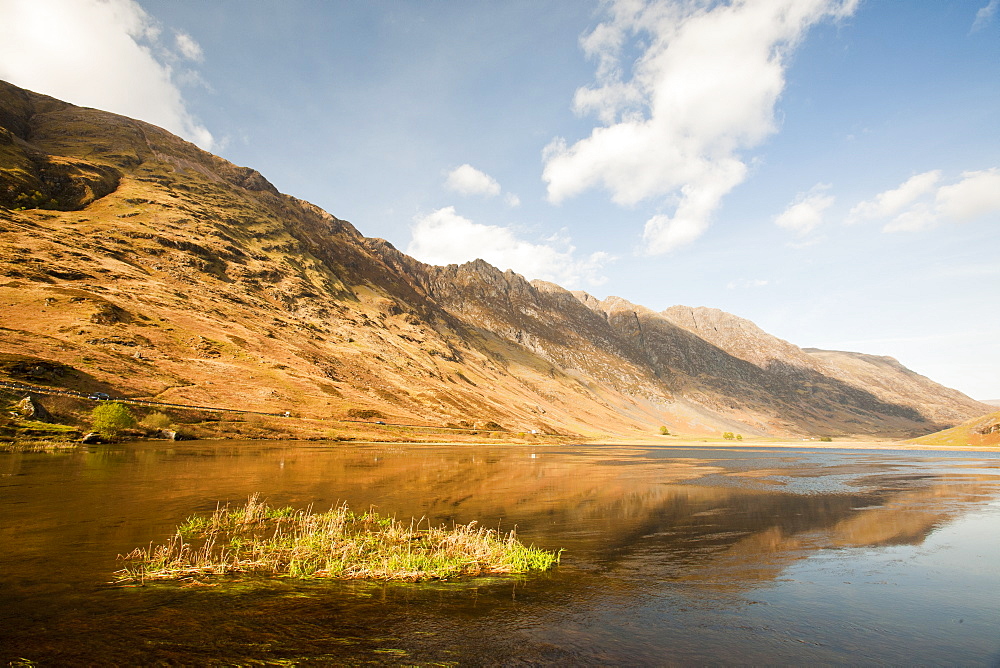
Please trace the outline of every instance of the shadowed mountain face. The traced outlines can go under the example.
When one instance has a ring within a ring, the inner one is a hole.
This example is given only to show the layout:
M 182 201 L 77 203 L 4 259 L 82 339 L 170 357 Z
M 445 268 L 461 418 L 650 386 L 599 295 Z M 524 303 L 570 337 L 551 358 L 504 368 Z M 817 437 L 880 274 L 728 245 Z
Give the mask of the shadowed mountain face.
M 308 203 L 280 193 L 260 174 L 218 158 L 152 125 L 97 110 L 80 108 L 0 82 L 0 297 L 4 311 L 0 332 L 5 378 L 15 378 L 19 358 L 68 369 L 49 384 L 84 378 L 105 389 L 167 401 L 275 412 L 291 410 L 304 417 L 341 418 L 358 409 L 371 409 L 400 422 L 433 425 L 495 422 L 514 432 L 533 430 L 585 435 L 649 433 L 662 424 L 679 433 L 717 435 L 721 430 L 780 435 L 857 434 L 904 436 L 926 433 L 989 411 L 988 407 L 908 371 L 893 360 L 849 353 L 806 351 L 764 333 L 749 322 L 715 310 L 675 307 L 659 314 L 616 298 L 603 301 L 497 269 L 480 260 L 446 267 L 427 266 Z

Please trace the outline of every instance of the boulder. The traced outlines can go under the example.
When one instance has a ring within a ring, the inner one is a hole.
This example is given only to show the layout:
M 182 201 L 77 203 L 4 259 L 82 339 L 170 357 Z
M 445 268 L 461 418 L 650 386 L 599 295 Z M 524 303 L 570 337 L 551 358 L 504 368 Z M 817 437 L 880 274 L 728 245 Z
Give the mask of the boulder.
M 175 430 L 161 430 L 158 434 L 159 437 L 174 441 L 195 440 L 195 437 Z
M 42 405 L 38 400 L 31 395 L 29 395 L 16 404 L 15 410 L 22 416 L 29 419 L 41 422 L 52 422 L 53 420 L 51 415 Z

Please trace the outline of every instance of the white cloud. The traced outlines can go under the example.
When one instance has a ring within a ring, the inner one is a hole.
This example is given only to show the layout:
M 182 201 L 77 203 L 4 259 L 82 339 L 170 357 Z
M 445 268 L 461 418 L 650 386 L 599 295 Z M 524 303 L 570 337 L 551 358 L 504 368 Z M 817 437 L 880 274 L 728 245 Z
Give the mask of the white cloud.
M 943 217 L 959 222 L 967 222 L 985 215 L 1000 213 L 1000 169 L 994 168 L 981 171 L 967 171 L 962 174 L 962 180 L 955 184 L 941 187 L 936 193 L 935 204 L 937 212 Z
M 178 31 L 175 35 L 175 42 L 178 52 L 186 59 L 198 62 L 203 61 L 203 53 L 200 46 L 191 36 L 186 33 Z
M 673 215 L 657 215 L 647 221 L 643 237 L 648 253 L 662 253 L 691 242 L 703 233 L 724 196 L 746 178 L 747 167 L 738 153 L 758 145 L 777 129 L 773 109 L 784 87 L 785 60 L 811 26 L 824 18 L 849 16 L 855 9 L 858 0 L 780 0 L 718 4 L 705 1 L 655 0 L 613 0 L 607 4 L 608 18 L 580 40 L 586 53 L 597 60 L 596 85 L 578 90 L 573 104 L 577 113 L 594 113 L 603 124 L 573 146 L 558 137 L 543 152 L 549 201 L 557 203 L 594 187 L 607 188 L 616 204 L 629 206 L 655 197 L 675 206 Z M 632 45 L 643 50 L 628 72 L 627 53 Z
M 945 222 L 959 223 L 968 222 L 990 215 L 1000 214 L 1000 169 L 992 168 L 987 170 L 963 172 L 959 180 L 949 185 L 937 186 L 942 176 L 940 171 L 925 172 L 912 177 L 899 187 L 879 194 L 871 200 L 862 202 L 851 209 L 847 222 L 854 223 L 866 220 L 884 220 L 883 232 L 915 231 L 934 227 Z
M 464 195 L 479 195 L 491 198 L 500 194 L 502 189 L 500 185 L 494 178 L 469 164 L 463 164 L 447 174 L 445 185 L 449 190 Z M 504 197 L 504 203 L 510 208 L 515 208 L 521 205 L 520 199 L 515 193 L 505 192 Z
M 546 243 L 534 243 L 518 238 L 510 228 L 479 224 L 457 214 L 454 207 L 446 207 L 416 218 L 411 230 L 412 238 L 406 253 L 426 263 L 436 265 L 459 264 L 480 258 L 503 270 L 511 269 L 529 279 L 542 279 L 570 288 L 580 287 L 584 284 L 595 286 L 603 283 L 607 280 L 601 273 L 603 267 L 614 259 L 608 253 L 598 252 L 581 259 L 576 256 L 576 251 L 567 238 L 558 235 L 545 240 Z
M 181 58 L 198 61 L 202 51 L 195 41 L 184 33 L 177 33 L 175 43 L 180 55 L 159 44 L 160 27 L 134 0 L 2 0 L 3 37 L 0 41 L 0 78 L 17 85 L 80 105 L 94 107 L 145 120 L 186 138 L 207 149 L 213 146 L 212 134 L 192 116 L 188 110 L 169 62 Z
M 974 32 L 984 28 L 991 23 L 997 12 L 1000 7 L 1000 0 L 990 0 L 988 4 L 979 9 L 977 12 L 971 31 Z
M 775 218 L 776 224 L 801 236 L 808 234 L 822 223 L 825 210 L 832 206 L 835 201 L 833 196 L 823 194 L 825 190 L 829 189 L 829 185 L 819 184 L 807 193 L 799 193 L 794 202 L 787 207 L 785 211 Z
M 499 195 L 501 191 L 500 184 L 492 177 L 468 164 L 463 164 L 448 173 L 445 185 L 449 189 L 463 195 L 482 195 L 488 197 L 493 197 Z
M 848 216 L 847 223 L 854 223 L 869 219 L 885 218 L 898 215 L 920 198 L 932 192 L 942 175 L 941 170 L 934 170 L 913 176 L 897 188 L 880 193 L 873 200 L 862 202 L 852 208 Z

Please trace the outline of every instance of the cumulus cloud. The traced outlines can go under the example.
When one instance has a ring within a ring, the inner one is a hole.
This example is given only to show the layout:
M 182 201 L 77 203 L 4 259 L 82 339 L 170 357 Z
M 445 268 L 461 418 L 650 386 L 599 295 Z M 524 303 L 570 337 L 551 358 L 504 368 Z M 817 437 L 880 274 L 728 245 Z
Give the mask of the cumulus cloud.
M 830 187 L 825 184 L 819 184 L 807 193 L 799 193 L 794 202 L 787 207 L 785 211 L 775 218 L 775 223 L 779 226 L 791 231 L 800 236 L 804 236 L 812 231 L 823 222 L 823 214 L 835 201 L 835 197 L 823 193 Z
M 454 169 L 447 174 L 445 188 L 462 195 L 471 196 L 477 195 L 489 198 L 495 197 L 501 193 L 501 187 L 498 181 L 489 175 L 466 163 Z M 520 206 L 520 198 L 514 193 L 506 192 L 503 199 L 505 204 L 512 209 Z
M 994 168 L 988 170 L 963 172 L 961 180 L 955 184 L 941 187 L 935 195 L 935 209 L 940 216 L 958 222 L 967 222 L 989 214 L 1000 214 L 1000 169 Z
M 468 164 L 463 164 L 448 173 L 445 184 L 448 189 L 463 195 L 482 195 L 488 197 L 493 197 L 499 195 L 501 191 L 501 186 L 494 178 Z
M 415 218 L 411 231 L 412 238 L 406 252 L 421 261 L 436 265 L 458 264 L 480 258 L 503 270 L 510 269 L 530 279 L 543 279 L 572 289 L 584 285 L 597 286 L 607 280 L 601 273 L 603 267 L 615 258 L 601 251 L 580 259 L 568 238 L 558 235 L 545 239 L 543 243 L 534 243 L 521 239 L 509 228 L 476 223 L 456 213 L 456 208 L 449 206 Z
M 898 187 L 876 195 L 872 200 L 862 202 L 851 209 L 847 222 L 854 223 L 870 220 L 884 221 L 883 232 L 915 231 L 933 227 L 946 222 L 960 223 L 973 221 L 992 214 L 1000 214 L 1000 169 L 992 168 L 985 170 L 963 172 L 960 179 L 950 184 L 938 186 L 943 174 L 938 170 L 915 175 Z
M 748 169 L 739 153 L 758 145 L 777 129 L 773 109 L 784 87 L 786 59 L 811 26 L 824 19 L 846 17 L 854 12 L 858 0 L 789 0 L 714 2 L 707 0 L 613 0 L 606 5 L 608 18 L 580 40 L 583 50 L 597 61 L 596 84 L 577 90 L 573 105 L 578 114 L 595 114 L 602 124 L 587 137 L 571 145 L 559 137 L 542 152 L 549 200 L 555 204 L 594 187 L 604 187 L 617 204 L 628 206 L 653 198 L 673 207 L 673 215 L 660 214 L 647 221 L 643 236 L 647 253 L 663 253 L 693 241 L 704 232 L 724 196 L 745 179 Z M 639 58 L 630 64 L 628 55 L 633 47 L 642 50 Z
M 84 106 L 94 107 L 145 120 L 186 138 L 207 149 L 213 147 L 213 136 L 189 112 L 170 63 L 180 60 L 201 61 L 201 47 L 188 34 L 177 32 L 171 48 L 161 42 L 161 27 L 133 0 L 3 0 L 1 13 L 5 36 L 0 41 L 0 78 L 16 85 Z

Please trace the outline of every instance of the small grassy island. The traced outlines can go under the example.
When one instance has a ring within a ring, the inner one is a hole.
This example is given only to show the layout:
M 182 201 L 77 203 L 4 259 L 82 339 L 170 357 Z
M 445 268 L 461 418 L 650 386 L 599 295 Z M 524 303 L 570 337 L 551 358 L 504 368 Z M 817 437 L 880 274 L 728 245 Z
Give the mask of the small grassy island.
M 306 578 L 369 579 L 416 581 L 466 575 L 523 573 L 533 570 L 545 570 L 558 563 L 560 554 L 520 544 L 513 530 L 506 534 L 491 529 L 477 528 L 475 524 L 434 527 L 414 519 L 408 524 L 372 512 L 356 515 L 345 504 L 324 513 L 271 507 L 254 495 L 241 507 L 219 507 L 209 516 L 191 516 L 166 543 L 137 549 L 121 557 L 126 566 L 114 574 L 119 582 L 194 578 L 207 575 L 248 574 Z

